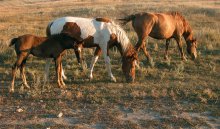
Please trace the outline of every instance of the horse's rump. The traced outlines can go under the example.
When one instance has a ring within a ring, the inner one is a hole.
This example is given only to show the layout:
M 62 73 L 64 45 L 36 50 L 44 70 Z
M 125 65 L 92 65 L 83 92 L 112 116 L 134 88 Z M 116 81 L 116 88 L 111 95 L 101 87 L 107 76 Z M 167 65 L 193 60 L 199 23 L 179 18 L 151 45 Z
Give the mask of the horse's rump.
M 13 38 L 10 42 L 9 47 L 13 46 L 18 40 L 20 38 Z

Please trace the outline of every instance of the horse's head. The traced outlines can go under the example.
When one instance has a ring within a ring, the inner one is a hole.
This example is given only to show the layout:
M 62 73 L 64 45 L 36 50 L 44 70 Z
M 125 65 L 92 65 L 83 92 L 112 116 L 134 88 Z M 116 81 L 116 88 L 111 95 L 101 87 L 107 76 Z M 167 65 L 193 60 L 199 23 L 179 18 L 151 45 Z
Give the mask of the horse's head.
M 134 82 L 135 78 L 135 68 L 138 58 L 136 51 L 135 51 L 129 55 L 123 56 L 122 61 L 122 69 L 125 76 L 127 82 Z
M 193 60 L 197 58 L 197 49 L 196 51 L 197 45 L 197 40 L 195 39 L 191 39 L 193 40 L 188 40 L 187 43 L 187 50 L 188 54 L 192 57 Z
M 78 64 L 81 64 L 82 62 L 83 57 L 82 57 L 83 43 L 81 42 L 74 44 L 73 48 L 76 56 L 77 58 Z

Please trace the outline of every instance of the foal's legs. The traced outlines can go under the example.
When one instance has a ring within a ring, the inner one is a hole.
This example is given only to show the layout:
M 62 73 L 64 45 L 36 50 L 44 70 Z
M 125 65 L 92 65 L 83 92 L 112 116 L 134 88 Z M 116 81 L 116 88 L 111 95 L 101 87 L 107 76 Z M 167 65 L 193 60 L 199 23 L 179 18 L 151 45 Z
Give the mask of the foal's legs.
M 89 76 L 90 80 L 93 79 L 93 73 L 92 75 L 94 66 L 98 59 L 100 54 L 101 54 L 101 48 L 98 46 L 97 45 L 93 58 L 92 56 L 92 60 L 90 66 L 90 72 Z
M 12 68 L 12 78 L 11 87 L 9 87 L 9 92 L 12 93 L 14 92 L 14 83 L 16 75 L 17 67 L 16 62 Z
M 53 59 L 51 58 L 47 58 L 46 61 L 45 69 L 44 78 L 44 86 L 46 84 L 49 79 L 49 73 L 50 63 L 51 63 Z M 63 68 L 61 73 L 63 78 L 66 80 L 67 78 L 64 73 L 64 72 Z M 62 64 L 61 63 L 61 65 L 62 65 Z
M 84 59 L 82 54 L 83 52 L 83 46 L 82 45 L 78 45 L 76 49 L 75 47 L 74 50 L 77 60 L 78 64 L 81 65 L 83 71 L 87 69 L 87 65 Z
M 59 56 L 53 61 L 55 61 L 55 65 L 57 77 L 57 81 L 59 88 L 63 88 L 63 86 L 61 82 L 62 75 L 61 74 L 61 56 Z
M 182 36 L 177 36 L 179 37 L 175 38 L 177 42 L 178 46 L 181 56 L 182 60 L 186 61 L 187 60 L 183 52 L 182 42 L 181 37 Z
M 167 60 L 168 60 L 168 49 L 170 41 L 170 39 L 166 39 L 166 46 L 164 59 Z
M 14 92 L 14 83 L 16 75 L 16 72 L 19 66 L 20 68 L 21 64 L 26 56 L 28 55 L 22 53 L 21 54 L 17 56 L 17 60 L 15 64 L 13 65 L 12 70 L 12 78 L 11 87 L 9 87 L 9 92 L 12 93 Z
M 24 73 L 24 68 L 26 63 L 26 59 L 24 59 L 20 67 L 20 71 L 23 82 L 23 84 L 24 84 L 26 88 L 30 89 L 30 87 L 27 83 L 25 74 Z

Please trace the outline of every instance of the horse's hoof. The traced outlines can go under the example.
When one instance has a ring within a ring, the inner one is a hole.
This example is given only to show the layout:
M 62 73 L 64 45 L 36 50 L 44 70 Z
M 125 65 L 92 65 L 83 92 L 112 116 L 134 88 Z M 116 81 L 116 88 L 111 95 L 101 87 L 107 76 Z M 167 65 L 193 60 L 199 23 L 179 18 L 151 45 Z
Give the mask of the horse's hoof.
M 64 80 L 65 80 L 69 79 L 64 75 L 62 76 Z
M 111 81 L 113 82 L 117 82 L 115 77 L 111 77 Z
M 25 84 L 25 87 L 28 89 L 30 89 L 30 86 L 27 84 Z
M 62 82 L 62 86 L 65 86 L 65 84 L 66 83 Z
M 10 88 L 9 89 L 9 93 L 14 93 L 14 89 Z
M 182 61 L 187 61 L 187 58 L 186 57 L 182 57 Z
M 64 84 L 63 86 L 62 84 L 61 89 L 66 89 L 67 88 Z
M 89 77 L 89 81 L 92 81 L 93 77 L 91 74 Z

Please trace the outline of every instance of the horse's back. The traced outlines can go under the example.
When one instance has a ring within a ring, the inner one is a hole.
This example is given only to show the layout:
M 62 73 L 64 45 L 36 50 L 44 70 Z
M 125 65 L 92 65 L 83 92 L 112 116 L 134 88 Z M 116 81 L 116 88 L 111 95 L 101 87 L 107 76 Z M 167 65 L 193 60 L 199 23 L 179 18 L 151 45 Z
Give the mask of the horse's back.
M 76 23 L 76 25 L 79 29 L 80 27 L 81 38 L 85 39 L 86 38 L 90 36 L 94 36 L 96 33 L 96 32 L 101 30 L 102 28 L 102 26 L 103 22 L 99 22 L 94 19 L 85 18 L 73 17 L 61 17 L 63 18 L 59 18 L 53 21 L 53 23 L 50 28 L 51 34 L 52 35 L 61 33 L 65 24 L 69 22 Z
M 140 31 L 138 32 L 144 33 L 149 36 L 158 39 L 166 39 L 172 37 L 173 34 L 176 28 L 176 22 L 174 18 L 170 15 L 165 13 L 143 13 L 136 15 L 136 19 L 135 17 L 136 22 L 132 23 L 135 25 L 134 28 L 136 27 L 137 29 L 143 29 Z M 135 26 L 140 26 L 138 28 L 137 27 Z

